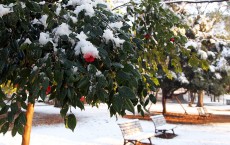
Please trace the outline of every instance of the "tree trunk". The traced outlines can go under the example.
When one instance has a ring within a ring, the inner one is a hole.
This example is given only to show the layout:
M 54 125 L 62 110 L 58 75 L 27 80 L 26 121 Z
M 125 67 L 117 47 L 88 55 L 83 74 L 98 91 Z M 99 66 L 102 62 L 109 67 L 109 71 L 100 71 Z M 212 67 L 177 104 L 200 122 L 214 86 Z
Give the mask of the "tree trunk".
M 214 102 L 216 102 L 216 96 L 214 94 Z
M 204 91 L 202 90 L 201 89 L 198 93 L 198 98 L 197 107 L 203 107 L 203 103 Z
M 189 107 L 192 107 L 192 104 L 194 104 L 195 98 L 195 93 L 191 92 L 190 93 L 190 98 Z
M 55 98 L 54 101 L 54 107 L 56 107 L 60 108 L 61 106 L 61 102 L 59 101 Z
M 30 143 L 30 135 L 32 126 L 32 122 L 34 113 L 34 104 L 28 103 L 26 114 L 26 118 L 27 120 L 26 124 L 24 128 L 24 132 L 22 138 L 22 144 L 20 145 L 29 145 Z
M 167 90 L 166 92 L 163 88 L 162 91 L 162 105 L 163 109 L 162 113 L 165 114 L 167 112 L 166 107 L 166 106 L 167 92 Z

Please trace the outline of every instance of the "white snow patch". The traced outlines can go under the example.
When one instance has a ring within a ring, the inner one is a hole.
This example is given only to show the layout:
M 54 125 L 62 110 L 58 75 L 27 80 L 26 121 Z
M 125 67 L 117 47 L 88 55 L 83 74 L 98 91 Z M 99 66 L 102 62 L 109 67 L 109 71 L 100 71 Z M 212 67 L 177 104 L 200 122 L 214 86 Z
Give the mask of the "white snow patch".
M 6 5 L 0 4 L 0 17 L 1 17 L 11 12 L 13 12 L 11 9 L 11 8 L 4 6 Z
M 119 38 L 114 36 L 113 31 L 109 30 L 111 29 L 106 29 L 106 31 L 105 29 L 102 37 L 105 38 L 107 44 L 109 41 L 110 40 L 114 41 L 114 42 L 116 45 L 116 47 L 120 47 L 121 45 L 122 44 L 123 44 L 125 40 L 123 40 Z

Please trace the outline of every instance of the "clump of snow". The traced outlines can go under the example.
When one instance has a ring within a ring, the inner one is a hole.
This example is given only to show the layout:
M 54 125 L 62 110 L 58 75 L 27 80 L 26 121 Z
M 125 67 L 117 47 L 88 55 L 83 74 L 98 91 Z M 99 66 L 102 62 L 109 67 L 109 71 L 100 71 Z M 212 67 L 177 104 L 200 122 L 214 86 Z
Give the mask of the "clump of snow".
M 58 3 L 55 13 L 58 17 L 61 11 L 61 5 L 59 4 Z
M 120 29 L 123 25 L 123 23 L 121 22 L 115 22 L 113 23 L 109 23 L 109 26 L 112 28 L 116 28 Z
M 39 2 L 40 5 L 43 5 L 47 2 L 44 1 Z
M 185 48 L 189 48 L 187 47 L 191 46 L 195 48 L 199 47 L 198 46 L 198 43 L 194 41 L 190 40 L 185 44 Z
M 218 58 L 217 67 L 220 71 L 221 70 L 228 70 L 226 71 L 230 70 L 230 67 L 226 59 L 222 57 L 219 59 Z
M 11 12 L 13 12 L 10 8 L 6 8 L 3 4 L 0 4 L 0 17 L 1 17 Z
M 78 67 L 74 66 L 73 67 L 73 72 L 76 73 L 78 71 Z
M 211 65 L 209 65 L 209 68 L 211 72 L 215 72 L 216 68 L 215 70 L 215 66 Z
M 75 49 L 75 55 L 80 55 L 78 54 L 83 53 L 83 55 L 89 53 L 95 58 L 100 58 L 99 53 L 99 52 L 95 46 L 89 41 L 85 40 L 87 39 L 87 37 L 83 31 L 81 33 L 76 36 L 76 37 L 81 41 L 77 42 L 77 44 L 74 49 Z
M 22 8 L 23 10 L 26 6 L 24 2 L 20 2 Z
M 187 78 L 186 78 L 184 73 L 180 73 L 178 76 L 178 81 L 180 81 L 182 83 L 189 84 L 189 82 Z
M 58 27 L 53 30 L 54 33 L 55 31 L 55 35 L 59 35 L 59 36 L 63 35 L 67 35 L 67 36 L 71 33 L 73 32 L 68 28 L 70 28 L 68 24 L 64 23 L 62 23 L 62 24 L 58 26 Z
M 79 13 L 84 10 L 85 11 L 85 15 L 87 15 L 91 17 L 94 16 L 95 12 L 92 5 L 87 3 L 86 4 L 78 6 L 75 8 L 74 13 L 78 16 Z
M 177 76 L 175 72 L 171 71 L 170 72 L 173 78 L 177 79 Z
M 223 57 L 230 57 L 230 48 L 228 47 L 223 47 L 223 50 L 221 54 Z
M 33 71 L 37 71 L 38 69 L 38 67 L 37 66 L 33 66 L 32 72 Z
M 73 23 L 77 23 L 78 20 L 77 17 L 71 16 L 70 17 L 73 22 Z
M 215 53 L 211 51 L 207 51 L 207 55 L 209 56 L 213 56 L 211 57 L 215 58 Z
M 26 44 L 31 44 L 32 43 L 29 38 L 25 38 L 27 39 L 23 42 Z
M 102 75 L 102 72 L 98 70 L 96 73 L 96 76 L 98 76 Z
M 107 44 L 109 41 L 110 40 L 114 41 L 114 42 L 116 45 L 116 47 L 120 47 L 122 43 L 123 45 L 124 42 L 125 41 L 119 38 L 114 36 L 113 31 L 109 30 L 111 29 L 106 29 L 106 31 L 105 29 L 102 37 L 105 38 Z
M 200 49 L 198 51 L 198 55 L 200 55 L 201 59 L 206 60 L 208 57 L 207 53 L 204 51 Z
M 52 40 L 49 35 L 49 34 L 42 32 L 40 33 L 39 42 L 40 44 L 44 45 L 50 41 L 52 41 Z
M 218 79 L 222 79 L 222 75 L 221 77 L 220 73 L 215 73 L 215 77 Z
M 225 29 L 225 22 L 222 21 L 218 23 L 213 26 L 213 28 L 210 33 L 215 34 L 217 36 L 227 36 L 228 33 Z
M 44 14 L 46 15 L 42 15 L 42 17 L 40 19 L 41 23 L 43 24 L 46 29 L 47 27 L 47 23 L 46 23 L 48 16 L 49 15 Z

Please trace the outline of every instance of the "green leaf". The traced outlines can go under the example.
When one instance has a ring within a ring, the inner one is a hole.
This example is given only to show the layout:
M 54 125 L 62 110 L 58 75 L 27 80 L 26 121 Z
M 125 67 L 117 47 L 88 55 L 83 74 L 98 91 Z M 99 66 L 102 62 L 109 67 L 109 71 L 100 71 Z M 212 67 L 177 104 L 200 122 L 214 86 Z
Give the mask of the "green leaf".
M 118 88 L 119 95 L 127 99 L 135 99 L 136 97 L 136 96 L 132 90 L 130 88 L 125 86 L 122 86 Z
M 86 76 L 85 76 L 81 78 L 77 85 L 78 88 L 85 88 L 88 84 L 89 86 L 89 78 Z
M 101 89 L 97 90 L 96 94 L 100 100 L 100 101 L 105 102 L 105 100 L 107 100 L 109 95 L 108 94 L 104 89 L 100 88 Z
M 17 130 L 18 130 L 16 126 L 14 126 L 11 132 L 11 134 L 13 137 L 17 134 Z
M 115 111 L 119 113 L 121 113 L 121 111 L 123 107 L 124 102 L 123 101 L 123 97 L 117 94 L 113 96 L 112 102 L 112 106 Z
M 7 113 L 7 112 L 9 108 L 8 104 L 7 106 L 6 104 L 5 106 L 1 108 L 0 115 Z
M 24 128 L 22 124 L 18 124 L 17 127 L 18 125 L 18 133 L 21 135 L 23 135 L 24 131 Z
M 12 123 L 14 120 L 14 115 L 16 115 L 12 112 L 10 112 L 7 114 L 8 122 Z
M 12 103 L 10 107 L 11 108 L 11 112 L 14 113 L 16 113 L 18 111 L 18 107 L 17 103 Z
M 25 125 L 27 120 L 26 117 L 25 113 L 21 112 L 18 117 L 21 124 Z
M 131 100 L 130 99 L 126 99 L 125 102 L 125 107 L 126 109 L 134 114 L 135 112 L 133 104 Z
M 156 101 L 156 97 L 152 94 L 150 94 L 149 97 L 150 101 L 155 104 L 157 100 Z
M 9 122 L 6 122 L 1 128 L 0 132 L 4 134 L 8 131 L 9 127 Z
M 97 4 L 97 7 L 100 8 L 107 8 L 107 5 L 101 4 Z
M 0 126 L 4 123 L 6 122 L 6 118 L 1 118 L 0 121 Z
M 5 97 L 6 99 L 6 96 L 4 92 L 3 92 L 1 88 L 0 89 L 0 100 L 4 99 Z
M 77 123 L 76 118 L 74 114 L 69 114 L 65 119 L 65 123 L 66 127 L 72 130 L 73 132 L 75 128 Z

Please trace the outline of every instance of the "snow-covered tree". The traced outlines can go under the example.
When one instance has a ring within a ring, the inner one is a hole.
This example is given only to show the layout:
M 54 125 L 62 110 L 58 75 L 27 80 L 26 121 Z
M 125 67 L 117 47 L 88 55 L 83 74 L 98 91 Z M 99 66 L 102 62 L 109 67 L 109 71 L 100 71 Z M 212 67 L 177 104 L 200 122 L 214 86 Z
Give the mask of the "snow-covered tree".
M 193 52 L 190 48 L 185 48 L 185 44 L 187 40 L 187 38 L 185 34 L 187 26 L 183 24 L 179 17 L 173 12 L 169 10 L 166 6 L 159 3 L 161 1 L 154 1 L 148 0 L 146 1 L 131 2 L 128 4 L 133 6 L 127 6 L 127 15 L 125 15 L 125 20 L 131 20 L 133 33 L 142 40 L 141 43 L 143 48 L 142 49 L 146 52 L 141 52 L 139 59 L 139 68 L 142 73 L 148 75 L 154 81 L 156 86 L 162 89 L 162 97 L 163 113 L 166 113 L 166 99 L 170 98 L 174 95 L 179 95 L 174 93 L 177 89 L 188 85 L 189 82 L 184 73 L 184 68 L 192 70 L 194 66 L 206 69 L 208 68 L 207 64 L 205 60 L 199 60 L 199 56 L 197 52 Z
M 19 1 L 15 0 L 2 0 L 0 6 L 0 84 L 10 83 L 16 88 L 16 92 L 12 94 L 6 103 L 6 95 L 3 89 L 0 87 L 0 115 L 4 114 L 6 116 L 0 119 L 0 132 L 6 133 L 11 125 L 12 127 L 12 135 L 23 134 L 23 145 L 29 145 L 29 137 L 32 121 L 34 105 L 37 98 L 45 99 L 47 95 L 50 95 L 50 99 L 57 99 L 61 104 L 61 108 L 60 113 L 65 121 L 65 125 L 73 131 L 76 125 L 76 116 L 69 111 L 70 107 L 85 109 L 81 99 L 85 95 L 86 102 L 92 106 L 96 106 L 100 103 L 107 103 L 111 115 L 119 114 L 124 116 L 127 110 L 134 113 L 134 106 L 142 113 L 145 106 L 145 99 L 141 94 L 154 89 L 153 83 L 149 77 L 141 74 L 138 70 L 136 64 L 139 52 L 142 51 L 139 39 L 133 37 L 129 32 L 129 25 L 118 15 L 113 13 L 102 1 L 92 0 L 66 0 L 59 2 L 48 2 L 37 0 L 32 1 L 30 0 Z M 149 100 L 154 102 L 155 98 L 151 95 Z M 22 109 L 28 110 L 25 113 Z
M 186 31 L 186 35 L 189 39 L 186 44 L 186 48 L 190 47 L 199 54 L 200 58 L 207 61 L 209 69 L 207 70 L 197 69 L 192 72 L 192 77 L 190 78 L 190 82 L 189 87 L 191 91 L 197 92 L 200 90 L 204 90 L 209 93 L 213 94 L 214 96 L 218 96 L 224 93 L 224 88 L 227 84 L 227 81 L 229 77 L 229 63 L 230 65 L 229 56 L 230 51 L 229 46 L 229 40 L 227 40 L 229 35 L 226 25 L 228 21 L 224 22 L 230 17 L 228 13 L 225 14 L 228 6 L 227 3 L 214 3 L 210 4 L 207 3 L 203 4 L 179 4 L 181 5 L 173 4 L 171 6 L 173 11 L 174 11 L 183 18 L 184 22 L 191 28 Z M 199 102 L 198 106 L 203 106 Z M 191 76 L 190 72 L 187 76 Z

